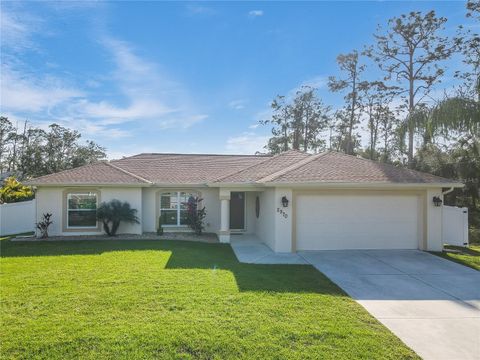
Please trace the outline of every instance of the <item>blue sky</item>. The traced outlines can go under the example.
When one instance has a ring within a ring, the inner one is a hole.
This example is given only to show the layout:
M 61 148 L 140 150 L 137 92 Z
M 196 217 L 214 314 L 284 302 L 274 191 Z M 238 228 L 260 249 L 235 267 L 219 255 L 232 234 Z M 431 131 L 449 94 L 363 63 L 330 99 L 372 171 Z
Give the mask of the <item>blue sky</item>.
M 144 152 L 251 153 L 261 149 L 268 137 L 269 129 L 258 125 L 258 121 L 269 117 L 269 102 L 278 94 L 290 94 L 304 83 L 319 87 L 319 94 L 328 105 L 340 106 L 342 96 L 328 93 L 326 80 L 329 75 L 338 75 L 335 60 L 338 54 L 361 48 L 371 42 L 377 24 L 385 24 L 388 18 L 407 12 L 435 10 L 439 15 L 448 17 L 445 34 L 452 35 L 459 24 L 470 25 L 466 18 L 464 1 L 448 2 L 240 2 L 7 2 L 1 1 L 1 113 L 16 121 L 28 120 L 35 125 L 42 126 L 55 122 L 80 131 L 85 139 L 91 139 L 106 147 L 110 158 Z M 452 85 L 452 70 L 460 64 L 457 58 L 446 63 L 449 69 L 443 84 L 436 89 L 437 93 Z M 367 73 L 372 77 L 379 75 L 372 65 Z

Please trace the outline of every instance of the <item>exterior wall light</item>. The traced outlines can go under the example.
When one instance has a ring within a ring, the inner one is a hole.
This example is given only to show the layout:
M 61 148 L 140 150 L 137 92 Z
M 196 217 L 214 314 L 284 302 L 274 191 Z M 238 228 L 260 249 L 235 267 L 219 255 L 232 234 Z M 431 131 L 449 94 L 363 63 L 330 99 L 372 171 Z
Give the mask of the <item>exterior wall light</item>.
M 283 196 L 281 200 L 282 202 L 283 207 L 288 207 L 288 205 L 289 201 L 286 196 Z
M 433 199 L 434 206 L 439 207 L 441 206 L 443 201 L 442 200 L 440 197 L 436 196 L 434 196 Z

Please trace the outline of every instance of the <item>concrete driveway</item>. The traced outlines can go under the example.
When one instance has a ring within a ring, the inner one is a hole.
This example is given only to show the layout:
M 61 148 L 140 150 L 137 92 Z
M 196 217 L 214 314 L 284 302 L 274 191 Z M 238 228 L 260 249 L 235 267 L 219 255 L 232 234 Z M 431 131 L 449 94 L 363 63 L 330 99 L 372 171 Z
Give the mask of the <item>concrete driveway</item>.
M 301 256 L 338 285 L 423 358 L 427 360 L 453 359 L 480 359 L 480 272 L 424 252 L 412 250 L 380 250 L 354 251 L 318 251 L 300 252 Z

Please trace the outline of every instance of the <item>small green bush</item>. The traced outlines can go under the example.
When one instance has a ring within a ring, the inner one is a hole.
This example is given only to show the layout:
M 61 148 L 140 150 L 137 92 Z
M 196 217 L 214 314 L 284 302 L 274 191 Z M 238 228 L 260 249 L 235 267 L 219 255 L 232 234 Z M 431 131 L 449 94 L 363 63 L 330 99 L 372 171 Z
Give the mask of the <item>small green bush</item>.
M 18 181 L 14 177 L 10 177 L 5 179 L 3 185 L 0 189 L 0 203 L 12 203 L 26 201 L 30 200 L 34 198 L 34 194 L 31 187 L 25 186 Z
M 200 208 L 201 203 L 203 199 L 195 196 L 191 196 L 188 200 L 187 205 L 187 217 L 189 226 L 194 230 L 197 235 L 201 235 L 204 228 L 203 222 L 206 215 L 205 207 Z

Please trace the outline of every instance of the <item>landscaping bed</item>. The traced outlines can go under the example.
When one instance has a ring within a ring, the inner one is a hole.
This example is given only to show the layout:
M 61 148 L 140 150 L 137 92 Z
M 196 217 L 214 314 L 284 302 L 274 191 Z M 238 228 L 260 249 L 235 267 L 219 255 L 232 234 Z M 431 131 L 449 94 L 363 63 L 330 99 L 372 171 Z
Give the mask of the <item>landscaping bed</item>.
M 132 234 L 112 236 L 102 235 L 80 235 L 58 236 L 51 236 L 45 239 L 37 238 L 33 236 L 20 236 L 10 239 L 13 241 L 67 241 L 100 240 L 172 240 L 191 241 L 211 243 L 218 243 L 218 236 L 214 233 L 203 233 L 201 236 L 191 232 L 164 232 L 163 236 L 155 233 L 146 233 L 139 235 Z

